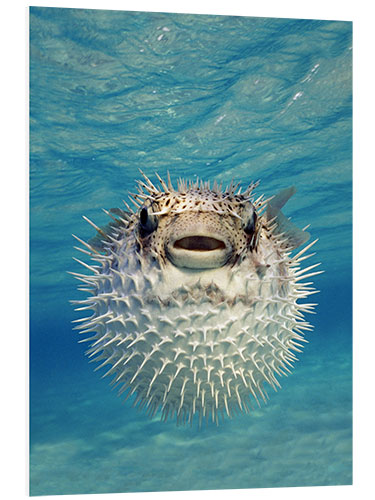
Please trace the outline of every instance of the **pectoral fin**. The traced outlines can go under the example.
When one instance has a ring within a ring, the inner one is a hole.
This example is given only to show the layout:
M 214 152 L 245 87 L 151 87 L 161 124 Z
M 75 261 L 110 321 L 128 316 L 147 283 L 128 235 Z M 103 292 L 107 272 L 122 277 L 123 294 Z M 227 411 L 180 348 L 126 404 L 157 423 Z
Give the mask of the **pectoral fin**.
M 267 220 L 273 219 L 277 226 L 274 232 L 277 234 L 284 234 L 287 241 L 286 245 L 295 248 L 305 243 L 310 237 L 309 233 L 300 229 L 296 226 L 287 218 L 284 215 L 281 211 L 281 209 L 296 191 L 296 187 L 292 186 L 281 191 L 271 199 L 267 206 L 266 212 Z
M 113 233 L 117 229 L 123 226 L 124 222 L 120 220 L 116 219 L 109 223 L 105 226 L 101 227 L 94 237 L 89 240 L 89 244 L 94 248 L 99 251 L 104 252 L 105 242 L 109 240 L 108 235 L 114 237 Z M 129 220 L 129 213 L 119 208 L 111 208 L 109 211 L 111 214 L 119 216 L 123 220 Z

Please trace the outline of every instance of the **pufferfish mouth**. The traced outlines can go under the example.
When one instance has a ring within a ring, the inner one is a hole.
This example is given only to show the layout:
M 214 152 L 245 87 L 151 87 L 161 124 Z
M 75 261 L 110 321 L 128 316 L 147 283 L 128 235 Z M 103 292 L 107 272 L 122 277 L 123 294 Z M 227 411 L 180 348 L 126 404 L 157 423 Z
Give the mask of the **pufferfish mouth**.
M 166 254 L 171 263 L 180 268 L 201 269 L 208 269 L 221 267 L 227 263 L 232 253 L 232 245 L 220 235 L 214 234 L 185 234 L 171 239 L 166 247 Z
M 219 249 L 225 249 L 226 247 L 225 243 L 221 240 L 212 237 L 206 236 L 198 236 L 189 236 L 179 239 L 174 242 L 174 248 L 189 250 L 187 251 L 204 252 L 211 251 Z

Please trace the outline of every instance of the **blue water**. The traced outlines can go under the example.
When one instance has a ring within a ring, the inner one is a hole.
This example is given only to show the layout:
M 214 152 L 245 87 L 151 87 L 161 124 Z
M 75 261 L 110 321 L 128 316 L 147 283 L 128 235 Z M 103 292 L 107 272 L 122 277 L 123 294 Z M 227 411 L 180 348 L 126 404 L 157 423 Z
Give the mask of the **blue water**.
M 30 265 L 30 482 L 32 495 L 328 485 L 346 485 L 352 483 L 352 379 L 351 374 L 352 284 L 351 59 L 351 22 L 164 14 L 32 7 L 30 13 L 30 214 L 31 218 Z M 86 215 L 100 225 L 108 222 L 101 208 L 119 207 L 139 176 L 138 167 L 152 177 L 155 170 L 164 176 L 169 169 L 173 180 L 182 177 L 248 182 L 261 179 L 259 190 L 269 196 L 294 183 L 298 190 L 285 211 L 300 228 L 310 223 L 312 238 L 320 238 L 315 250 L 325 272 L 314 280 L 319 291 L 317 314 L 309 318 L 315 328 L 292 376 L 281 380 L 283 390 L 270 394 L 269 404 L 247 415 L 199 429 L 151 420 L 119 399 L 84 356 L 85 346 L 80 344 L 70 322 L 78 317 L 68 301 L 84 297 L 67 271 L 82 271 L 71 256 L 79 257 L 71 233 L 90 239 L 94 232 L 80 215 Z

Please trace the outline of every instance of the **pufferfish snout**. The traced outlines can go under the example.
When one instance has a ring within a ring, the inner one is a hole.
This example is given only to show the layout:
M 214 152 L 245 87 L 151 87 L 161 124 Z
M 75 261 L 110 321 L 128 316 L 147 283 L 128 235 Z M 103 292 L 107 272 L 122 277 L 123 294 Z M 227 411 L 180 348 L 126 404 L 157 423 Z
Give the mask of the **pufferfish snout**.
M 177 267 L 203 269 L 218 268 L 226 264 L 235 258 L 236 253 L 240 248 L 240 241 L 243 247 L 249 236 L 244 235 L 241 226 L 237 221 L 233 221 L 231 216 L 228 217 L 218 213 L 196 212 L 191 214 L 182 214 L 175 218 L 175 222 L 170 224 L 171 235 L 166 239 L 165 245 L 167 258 Z
M 220 419 L 241 412 L 247 412 L 268 398 L 267 386 L 277 390 L 280 376 L 288 374 L 305 339 L 303 334 L 313 328 L 304 319 L 304 313 L 311 312 L 315 305 L 299 302 L 316 291 L 301 280 L 322 272 L 313 270 L 319 263 L 302 270 L 299 262 L 309 257 L 306 253 L 316 240 L 292 257 L 292 251 L 307 241 L 310 234 L 295 227 L 279 210 L 296 190 L 288 188 L 269 200 L 252 198 L 256 185 L 252 184 L 243 192 L 232 184 L 223 190 L 215 181 L 212 190 L 208 182 L 188 182 L 180 180 L 176 190 L 168 177 L 167 184 L 158 175 L 160 190 L 143 173 L 144 181 L 139 181 L 138 192 L 131 199 L 136 208 L 112 209 L 107 213 L 113 220 L 103 229 L 86 219 L 97 231 L 96 236 L 87 243 L 76 237 L 95 264 L 91 265 L 78 261 L 91 271 L 90 275 L 73 273 L 84 285 L 82 290 L 92 292 L 89 298 L 77 302 L 78 310 L 91 309 L 93 314 L 78 321 L 81 333 L 89 335 L 81 341 L 91 343 L 87 353 L 92 360 L 101 362 L 97 369 L 107 366 L 106 375 L 112 375 L 112 384 L 152 417 L 160 411 L 162 419 L 174 418 L 180 423 L 191 423 L 196 415 L 200 423 L 208 418 L 217 423 Z
M 222 266 L 227 263 L 232 254 L 233 246 L 227 230 L 223 230 L 220 234 L 220 216 L 217 214 L 205 213 L 203 212 L 192 215 L 187 215 L 181 214 L 171 226 L 171 233 L 165 244 L 166 256 L 175 266 L 180 267 L 202 269 L 217 268 Z

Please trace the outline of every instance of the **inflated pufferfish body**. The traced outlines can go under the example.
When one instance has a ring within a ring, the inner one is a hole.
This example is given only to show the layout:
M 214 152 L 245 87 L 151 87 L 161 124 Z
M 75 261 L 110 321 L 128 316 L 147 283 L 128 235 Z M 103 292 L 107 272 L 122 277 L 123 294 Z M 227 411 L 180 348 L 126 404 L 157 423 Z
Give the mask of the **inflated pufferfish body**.
M 90 333 L 88 356 L 109 368 L 106 375 L 113 375 L 112 384 L 119 387 L 120 394 L 134 395 L 134 404 L 144 408 L 151 417 L 160 409 L 163 420 L 174 417 L 181 423 L 191 422 L 196 414 L 201 422 L 209 418 L 218 423 L 220 417 L 231 416 L 239 411 L 248 412 L 254 405 L 267 398 L 266 384 L 275 389 L 280 386 L 278 377 L 289 372 L 304 340 L 304 332 L 312 328 L 303 318 L 303 312 L 311 312 L 315 304 L 299 304 L 299 300 L 315 292 L 308 283 L 301 283 L 302 279 L 320 272 L 310 272 L 317 264 L 300 271 L 300 263 L 315 240 L 292 258 L 291 251 L 309 238 L 309 234 L 296 228 L 279 210 L 296 190 L 289 188 L 269 200 L 251 198 L 255 185 L 250 185 L 244 193 L 232 184 L 224 190 L 215 182 L 212 190 L 207 182 L 180 182 L 176 191 L 169 178 L 167 184 L 158 176 L 162 189 L 158 189 L 143 173 L 146 182 L 139 182 L 138 194 L 134 195 L 137 211 L 116 209 L 106 212 L 113 220 L 106 228 L 100 229 L 87 219 L 97 230 L 97 236 L 87 244 L 76 237 L 85 247 L 83 251 L 100 265 L 82 264 L 94 274 L 76 276 L 92 294 L 88 299 L 79 301 L 79 310 L 93 309 L 92 316 L 78 320 L 82 333 Z

